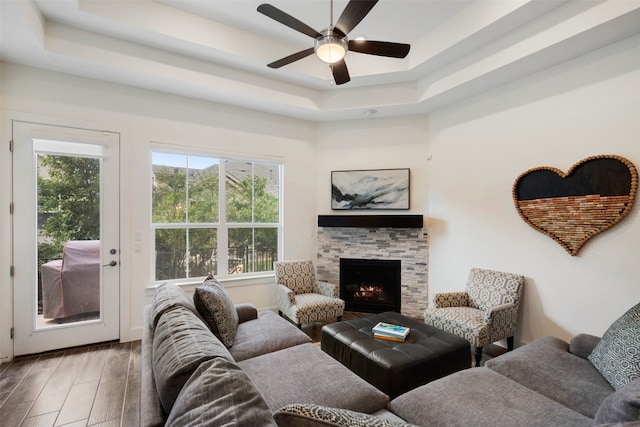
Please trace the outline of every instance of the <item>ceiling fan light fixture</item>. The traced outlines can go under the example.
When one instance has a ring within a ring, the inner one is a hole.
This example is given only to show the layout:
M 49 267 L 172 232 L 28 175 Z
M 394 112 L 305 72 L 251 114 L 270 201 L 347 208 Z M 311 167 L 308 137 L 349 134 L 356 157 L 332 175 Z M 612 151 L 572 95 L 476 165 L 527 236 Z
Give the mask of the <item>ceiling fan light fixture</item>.
M 348 45 L 344 38 L 339 37 L 332 35 L 326 35 L 317 39 L 316 39 L 314 47 L 317 57 L 322 61 L 329 64 L 333 64 L 343 59 L 347 52 Z
M 367 15 L 379 0 L 349 0 L 335 23 L 333 17 L 333 0 L 331 0 L 329 9 L 330 15 L 329 26 L 320 32 L 294 17 L 270 4 L 264 3 L 257 7 L 258 12 L 290 28 L 314 39 L 314 46 L 292 54 L 266 65 L 270 68 L 279 68 L 312 55 L 315 53 L 318 58 L 329 65 L 333 77 L 333 81 L 337 86 L 350 82 L 348 67 L 344 58 L 349 51 L 365 54 L 393 58 L 405 58 L 411 49 L 409 44 L 380 41 L 367 41 L 363 34 L 362 40 L 349 40 L 348 35 Z

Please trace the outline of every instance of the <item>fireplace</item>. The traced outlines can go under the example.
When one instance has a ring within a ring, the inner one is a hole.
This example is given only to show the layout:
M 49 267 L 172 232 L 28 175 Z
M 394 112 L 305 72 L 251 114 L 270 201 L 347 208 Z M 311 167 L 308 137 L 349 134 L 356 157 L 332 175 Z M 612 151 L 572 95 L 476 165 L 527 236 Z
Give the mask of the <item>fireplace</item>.
M 393 311 L 400 312 L 401 308 L 401 260 L 362 259 L 340 258 L 340 296 L 345 302 L 345 309 L 349 311 L 378 313 L 386 311 Z

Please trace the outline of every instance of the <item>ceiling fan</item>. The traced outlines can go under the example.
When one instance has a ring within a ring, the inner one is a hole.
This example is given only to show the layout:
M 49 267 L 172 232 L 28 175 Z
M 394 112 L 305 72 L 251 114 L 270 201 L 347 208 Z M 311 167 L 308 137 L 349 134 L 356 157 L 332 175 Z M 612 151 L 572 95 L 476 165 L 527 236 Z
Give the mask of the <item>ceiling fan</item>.
M 330 26 L 319 32 L 295 18 L 270 4 L 262 4 L 258 6 L 257 11 L 295 30 L 315 39 L 314 47 L 300 51 L 268 64 L 269 68 L 278 68 L 304 58 L 315 53 L 322 61 L 329 64 L 336 85 L 340 85 L 350 81 L 349 73 L 344 58 L 348 51 L 380 56 L 396 58 L 405 58 L 410 49 L 410 44 L 365 40 L 349 40 L 347 34 L 357 26 L 379 0 L 350 0 L 333 27 L 333 0 L 330 1 Z

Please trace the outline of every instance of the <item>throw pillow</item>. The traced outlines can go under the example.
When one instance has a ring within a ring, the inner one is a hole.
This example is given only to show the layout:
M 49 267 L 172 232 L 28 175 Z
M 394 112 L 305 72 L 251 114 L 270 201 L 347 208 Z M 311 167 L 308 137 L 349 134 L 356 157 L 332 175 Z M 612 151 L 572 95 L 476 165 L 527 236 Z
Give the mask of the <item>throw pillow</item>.
M 292 404 L 284 406 L 273 415 L 278 427 L 388 427 L 411 427 L 411 424 L 402 423 L 377 417 L 371 415 L 338 408 L 327 407 L 313 404 Z
M 611 325 L 588 358 L 593 365 L 616 390 L 633 380 L 640 377 L 640 303 L 628 310 L 628 311 Z
M 232 347 L 235 337 L 239 321 L 238 313 L 230 297 L 224 288 L 218 281 L 213 278 L 209 279 L 195 289 L 194 298 L 195 307 L 216 336 L 228 347 Z
M 595 420 L 597 424 L 612 423 L 620 423 L 632 421 L 640 421 L 640 378 L 632 381 L 607 397 L 600 406 L 595 416 Z

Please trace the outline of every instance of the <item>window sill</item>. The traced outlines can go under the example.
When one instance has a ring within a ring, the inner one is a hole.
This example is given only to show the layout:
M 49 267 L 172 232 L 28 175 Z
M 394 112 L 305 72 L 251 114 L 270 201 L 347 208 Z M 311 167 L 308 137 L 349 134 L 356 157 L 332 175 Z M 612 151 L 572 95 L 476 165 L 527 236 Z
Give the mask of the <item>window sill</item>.
M 235 276 L 230 276 L 223 278 L 217 280 L 226 288 L 232 288 L 248 286 L 265 285 L 269 285 L 274 283 L 274 272 L 266 272 L 253 275 L 249 275 L 241 277 Z M 173 283 L 182 288 L 189 293 L 202 283 L 202 279 L 185 280 L 175 281 L 161 281 L 153 282 L 145 288 L 145 293 L 149 296 L 153 296 L 157 287 L 164 283 L 168 282 Z

